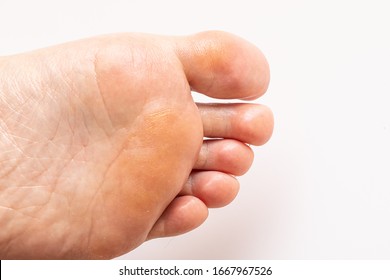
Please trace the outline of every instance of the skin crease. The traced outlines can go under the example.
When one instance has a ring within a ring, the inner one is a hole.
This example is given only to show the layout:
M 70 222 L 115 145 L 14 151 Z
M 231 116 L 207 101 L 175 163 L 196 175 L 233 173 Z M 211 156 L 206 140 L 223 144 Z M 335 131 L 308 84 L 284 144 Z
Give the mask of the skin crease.
M 24 54 L 0 58 L 0 150 L 0 221 L 2 228 L 0 235 L 0 257 L 4 259 L 107 259 L 129 252 L 149 239 L 180 234 L 198 227 L 207 218 L 207 207 L 219 207 L 227 205 L 237 195 L 239 183 L 229 174 L 242 175 L 247 171 L 253 159 L 253 151 L 244 143 L 263 144 L 272 134 L 273 121 L 271 112 L 264 106 L 194 104 L 190 89 L 218 98 L 253 98 L 265 93 L 269 79 L 268 66 L 262 54 L 252 45 L 232 35 L 221 32 L 208 32 L 186 37 L 167 37 L 137 34 L 122 34 L 108 35 L 65 44 Z M 246 81 L 240 80 L 240 73 L 247 73 L 257 77 Z M 207 141 L 203 137 L 214 137 L 221 140 Z M 219 119 L 220 122 L 210 123 L 207 119 Z

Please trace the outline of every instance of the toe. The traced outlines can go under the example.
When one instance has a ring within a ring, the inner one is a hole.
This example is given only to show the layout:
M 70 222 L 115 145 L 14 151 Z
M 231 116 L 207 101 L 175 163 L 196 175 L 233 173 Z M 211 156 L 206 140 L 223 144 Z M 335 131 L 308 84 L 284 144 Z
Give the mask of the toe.
M 204 203 L 196 197 L 192 196 L 182 196 L 174 199 L 157 221 L 151 230 L 149 234 L 147 239 L 153 239 L 163 237 L 174 236 L 182 234 L 192 230 L 196 228 L 202 224 L 206 219 L 208 215 L 208 209 Z
M 266 92 L 269 82 L 270 76 L 268 64 L 264 56 L 257 47 L 242 39 L 228 33 L 217 31 L 209 31 L 186 37 L 176 38 L 176 52 L 182 64 L 191 88 L 194 90 L 207 95 L 211 97 L 223 99 L 255 99 Z
M 241 142 L 234 140 L 226 139 L 224 140 L 205 140 L 202 146 L 197 160 L 194 165 L 193 169 L 198 170 L 210 170 L 219 171 L 238 176 L 245 174 L 250 167 L 253 161 L 254 155 L 252 149 Z
M 202 200 L 205 205 L 210 208 L 214 208 L 223 207 L 227 205 L 232 202 L 237 195 L 239 190 L 239 183 L 236 178 L 232 176 L 225 173 L 214 171 L 202 171 L 200 172 L 193 172 L 190 176 L 188 180 L 180 194 L 181 195 L 193 195 Z
M 239 140 L 239 141 L 253 145 L 261 145 L 267 142 L 272 135 L 274 123 L 273 119 L 273 115 L 270 109 L 264 105 L 252 104 L 197 104 L 200 112 L 203 124 L 204 136 L 212 138 L 227 138 Z

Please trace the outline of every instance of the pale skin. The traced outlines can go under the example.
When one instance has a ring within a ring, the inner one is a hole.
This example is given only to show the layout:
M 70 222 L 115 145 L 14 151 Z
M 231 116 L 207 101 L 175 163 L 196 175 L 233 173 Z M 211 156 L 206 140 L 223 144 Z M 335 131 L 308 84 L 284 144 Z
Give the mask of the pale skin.
M 249 168 L 253 160 L 253 153 L 249 145 L 262 145 L 271 137 L 273 126 L 272 113 L 266 106 L 242 103 L 220 104 L 194 104 L 191 90 L 219 99 L 253 100 L 265 93 L 269 82 L 269 67 L 263 55 L 254 45 L 233 35 L 221 32 L 205 32 L 194 35 L 181 37 L 168 37 L 139 34 L 122 34 L 103 36 L 65 44 L 28 53 L 0 58 L 0 259 L 108 259 L 127 253 L 149 239 L 178 235 L 196 228 L 207 218 L 208 208 L 225 206 L 235 198 L 240 186 L 235 176 L 243 175 Z

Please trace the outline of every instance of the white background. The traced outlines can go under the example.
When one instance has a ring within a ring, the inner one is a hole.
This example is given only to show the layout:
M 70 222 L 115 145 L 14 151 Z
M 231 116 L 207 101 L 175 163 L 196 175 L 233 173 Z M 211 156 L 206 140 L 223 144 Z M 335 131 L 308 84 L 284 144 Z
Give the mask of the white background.
M 183 1 L 125 1 L 105 0 L 30 1 L 0 0 L 0 56 L 103 33 L 131 31 L 165 34 L 185 34 L 212 29 L 218 29 L 235 33 L 255 43 L 266 55 L 271 66 L 272 80 L 268 93 L 259 101 L 271 107 L 275 115 L 275 131 L 272 139 L 265 147 L 255 148 L 256 159 L 250 172 L 241 179 L 242 190 L 234 203 L 223 209 L 211 210 L 209 220 L 198 229 L 183 236 L 148 242 L 121 258 L 132 259 L 372 259 L 390 258 L 390 5 L 388 1 L 371 0 L 363 1 L 330 0 L 326 1 L 261 0 L 219 1 L 205 0 Z

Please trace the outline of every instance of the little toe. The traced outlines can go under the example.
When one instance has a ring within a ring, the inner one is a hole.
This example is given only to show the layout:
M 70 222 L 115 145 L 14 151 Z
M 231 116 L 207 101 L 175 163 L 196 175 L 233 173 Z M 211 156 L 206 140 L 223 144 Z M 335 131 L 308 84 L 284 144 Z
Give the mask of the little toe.
M 272 135 L 274 123 L 272 111 L 267 106 L 256 104 L 204 104 L 198 103 L 197 105 L 201 115 L 203 126 L 204 136 L 212 138 L 227 138 L 239 140 L 239 141 L 253 145 L 261 145 L 267 142 Z
M 245 174 L 248 170 L 253 162 L 254 156 L 253 152 L 250 147 L 239 141 L 228 139 L 221 140 L 205 140 L 202 146 L 197 160 L 194 165 L 193 169 L 198 170 L 209 170 L 218 171 L 238 176 Z
M 208 209 L 204 203 L 199 199 L 191 195 L 188 195 L 175 198 L 166 209 L 154 225 L 149 233 L 147 238 L 148 240 L 157 238 L 173 236 L 183 234 L 192 230 L 196 228 L 202 224 L 207 218 L 208 214 Z
M 188 180 L 179 195 L 193 195 L 202 200 L 205 205 L 210 208 L 216 208 L 223 207 L 231 203 L 237 195 L 239 190 L 239 184 L 238 180 L 234 177 L 225 173 L 221 172 L 213 171 L 202 171 L 198 172 L 194 171 L 196 172 L 192 172 Z
M 264 94 L 268 87 L 270 76 L 268 64 L 264 56 L 258 48 L 250 43 L 236 36 L 225 32 L 215 31 L 208 31 L 185 37 L 180 37 L 176 38 L 176 52 L 182 64 L 191 88 L 196 91 L 207 95 L 211 97 L 223 99 L 255 99 Z

